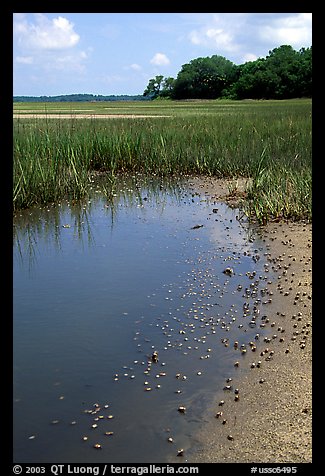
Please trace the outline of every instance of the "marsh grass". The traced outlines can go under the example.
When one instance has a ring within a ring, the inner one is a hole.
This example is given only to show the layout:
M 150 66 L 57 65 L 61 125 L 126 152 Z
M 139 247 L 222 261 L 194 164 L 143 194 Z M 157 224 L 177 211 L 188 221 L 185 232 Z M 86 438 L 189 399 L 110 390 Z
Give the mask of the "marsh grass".
M 246 177 L 251 179 L 247 192 L 246 212 L 262 223 L 275 218 L 311 218 L 311 100 L 304 101 L 220 102 L 216 101 L 197 103 L 171 103 L 146 107 L 153 113 L 163 112 L 172 116 L 163 118 L 67 119 L 14 119 L 14 159 L 13 168 L 14 210 L 25 208 L 38 203 L 55 202 L 61 198 L 68 197 L 77 199 L 88 193 L 93 172 L 106 172 L 108 179 L 104 187 L 108 196 L 117 174 L 137 172 L 165 177 L 195 174 L 229 178 Z M 132 104 L 127 112 L 137 113 L 137 104 Z M 115 103 L 113 111 L 120 112 Z

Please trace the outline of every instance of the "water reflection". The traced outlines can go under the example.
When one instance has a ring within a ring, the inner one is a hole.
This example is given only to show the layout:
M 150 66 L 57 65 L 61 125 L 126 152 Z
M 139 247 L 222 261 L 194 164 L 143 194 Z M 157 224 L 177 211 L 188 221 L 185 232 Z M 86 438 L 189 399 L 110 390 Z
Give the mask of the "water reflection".
M 15 220 L 14 249 L 14 364 L 15 371 L 14 400 L 14 446 L 15 462 L 155 462 L 178 461 L 177 450 L 179 446 L 186 449 L 194 443 L 196 430 L 205 417 L 205 411 L 226 378 L 234 371 L 233 362 L 238 356 L 232 344 L 235 339 L 246 345 L 258 331 L 249 324 L 265 306 L 259 297 L 271 275 L 264 273 L 264 247 L 255 230 L 235 218 L 238 213 L 201 192 L 187 180 L 170 181 L 146 180 L 136 176 L 116 183 L 109 193 L 109 199 L 100 194 L 94 183 L 93 196 L 87 201 L 24 211 Z M 224 274 L 226 266 L 233 269 L 233 275 Z M 187 408 L 185 415 L 178 412 L 179 405 Z M 152 360 L 153 351 L 158 352 L 158 363 Z M 101 444 L 102 451 L 95 450 L 95 444 Z M 174 446 L 167 441 L 173 437 Z
M 175 179 L 158 179 L 137 175 L 127 177 L 121 176 L 113 181 L 100 177 L 93 181 L 94 185 L 91 195 L 87 199 L 78 201 L 63 201 L 58 205 L 51 204 L 44 206 L 39 206 L 18 212 L 14 218 L 13 235 L 14 249 L 20 262 L 28 260 L 30 266 L 34 265 L 38 255 L 37 244 L 40 238 L 46 242 L 48 246 L 52 246 L 59 250 L 62 246 L 62 237 L 67 229 L 71 229 L 74 239 L 78 239 L 81 245 L 94 246 L 94 236 L 92 230 L 92 214 L 95 207 L 104 210 L 108 225 L 112 229 L 118 218 L 119 209 L 128 208 L 141 210 L 149 202 L 153 203 L 157 210 L 162 214 L 168 201 L 173 200 L 175 204 L 179 204 L 186 185 Z

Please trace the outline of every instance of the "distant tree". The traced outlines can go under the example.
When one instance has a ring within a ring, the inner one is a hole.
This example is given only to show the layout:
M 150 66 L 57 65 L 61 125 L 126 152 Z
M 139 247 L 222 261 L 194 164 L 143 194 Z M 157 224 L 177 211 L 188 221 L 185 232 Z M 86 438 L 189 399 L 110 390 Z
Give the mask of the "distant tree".
M 299 54 L 289 45 L 283 45 L 272 50 L 266 58 L 267 70 L 277 78 L 276 84 L 273 93 L 273 97 L 278 99 L 294 97 L 297 96 L 299 87 L 297 83 L 297 75 L 299 67 Z
M 280 99 L 298 97 L 312 97 L 312 47 L 300 49 L 296 51 L 289 45 L 283 45 L 270 51 L 268 56 L 238 66 L 222 56 L 216 55 L 209 57 L 192 59 L 190 63 L 184 64 L 178 74 L 176 79 L 159 75 L 149 80 L 147 87 L 142 95 L 111 95 L 75 94 L 55 96 L 41 96 L 37 97 L 23 96 L 14 96 L 13 101 L 33 102 L 112 101 L 148 100 L 158 98 L 186 99 L 190 98 L 215 99 L 221 97 L 236 99 L 250 98 L 255 99 Z
M 49 96 L 37 96 L 39 97 L 31 96 L 13 96 L 13 102 L 88 102 L 111 101 L 132 101 L 147 100 L 149 99 L 142 96 L 144 95 L 110 95 L 106 96 L 102 95 L 84 94 L 70 94 L 72 95 Z
M 159 97 L 162 98 L 167 98 L 171 97 L 175 80 L 174 78 L 170 77 L 166 77 L 159 75 L 154 78 L 150 79 L 146 88 L 143 94 L 144 97 L 148 97 L 151 99 L 155 99 Z
M 312 48 L 303 49 L 298 52 L 293 49 L 290 45 L 283 45 L 273 49 L 265 59 L 261 59 L 241 65 L 238 70 L 239 74 L 237 81 L 230 87 L 232 96 L 238 99 L 250 98 L 281 99 L 307 96 L 311 96 L 312 76 Z
M 268 56 L 237 66 L 223 56 L 215 55 L 209 57 L 192 59 L 189 63 L 183 65 L 176 78 L 165 78 L 160 75 L 150 80 L 146 89 L 143 94 L 144 98 L 153 99 L 161 97 L 169 97 L 173 99 L 216 99 L 222 97 L 237 99 L 251 98 L 256 99 L 281 99 L 306 96 L 310 97 L 312 93 L 312 48 L 306 48 L 296 51 L 289 45 L 283 45 L 270 51 Z
M 146 88 L 143 94 L 143 96 L 148 96 L 153 99 L 154 99 L 159 96 L 163 81 L 163 77 L 162 75 L 158 75 L 154 78 L 150 79 Z
M 274 91 L 277 87 L 278 77 L 268 70 L 265 59 L 259 59 L 252 62 L 247 62 L 239 67 L 239 76 L 236 82 L 232 86 L 231 90 L 235 98 L 240 99 L 248 98 L 255 99 L 263 98 L 267 99 L 274 96 Z
M 175 80 L 173 77 L 166 77 L 165 79 L 164 77 L 162 84 L 162 88 L 159 94 L 160 97 L 171 97 L 173 91 Z
M 312 47 L 308 48 L 302 48 L 299 50 L 300 60 L 299 64 L 298 81 L 301 89 L 300 94 L 301 96 L 312 97 Z
M 187 64 L 183 65 L 174 83 L 173 96 L 176 99 L 193 98 L 214 99 L 220 97 L 230 84 L 235 80 L 237 67 L 230 60 L 218 55 L 204 58 L 198 58 L 191 61 Z

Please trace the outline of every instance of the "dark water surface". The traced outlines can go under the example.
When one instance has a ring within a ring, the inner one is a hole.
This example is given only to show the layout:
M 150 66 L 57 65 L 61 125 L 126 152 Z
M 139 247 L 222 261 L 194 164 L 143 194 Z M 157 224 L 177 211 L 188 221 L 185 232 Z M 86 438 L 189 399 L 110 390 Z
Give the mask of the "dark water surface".
M 246 345 L 262 330 L 251 321 L 263 314 L 263 292 L 270 277 L 267 268 L 267 252 L 257 230 L 237 218 L 240 212 L 208 197 L 203 189 L 195 189 L 190 180 L 167 185 L 158 182 L 142 181 L 139 177 L 120 182 L 110 201 L 98 193 L 82 204 L 63 203 L 59 206 L 29 210 L 14 219 L 14 462 L 89 463 L 94 462 L 157 463 L 186 461 L 186 453 L 195 443 L 195 434 L 206 418 L 206 410 L 234 370 L 234 359 L 247 358 L 232 346 L 235 340 Z M 176 457 L 179 448 L 185 449 L 183 458 Z M 158 351 L 158 362 L 152 362 L 153 351 Z M 231 276 L 222 272 L 228 267 L 233 269 Z M 179 406 L 186 406 L 185 414 L 178 411 Z

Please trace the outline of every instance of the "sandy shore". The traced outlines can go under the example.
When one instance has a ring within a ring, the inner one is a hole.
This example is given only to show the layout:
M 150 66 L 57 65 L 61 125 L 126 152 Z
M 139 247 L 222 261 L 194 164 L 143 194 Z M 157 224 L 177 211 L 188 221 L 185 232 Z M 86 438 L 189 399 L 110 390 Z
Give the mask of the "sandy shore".
M 197 443 L 188 454 L 187 462 L 194 463 L 246 462 L 267 463 L 299 463 L 312 461 L 312 319 L 311 315 L 312 293 L 312 250 L 311 246 L 312 230 L 310 223 L 272 223 L 264 227 L 264 239 L 269 252 L 269 266 L 276 274 L 268 288 L 272 301 L 267 308 L 267 318 L 265 322 L 266 338 L 259 339 L 255 353 L 249 350 L 243 359 L 238 355 L 239 364 L 232 382 L 233 387 L 239 390 L 239 399 L 235 401 L 235 392 L 226 392 L 221 388 L 206 417 L 207 423 L 197 436 Z M 227 189 L 218 187 L 211 181 L 201 186 L 221 198 Z M 221 407 L 217 404 L 222 398 L 226 403 Z M 217 418 L 216 413 L 222 411 L 222 415 Z

